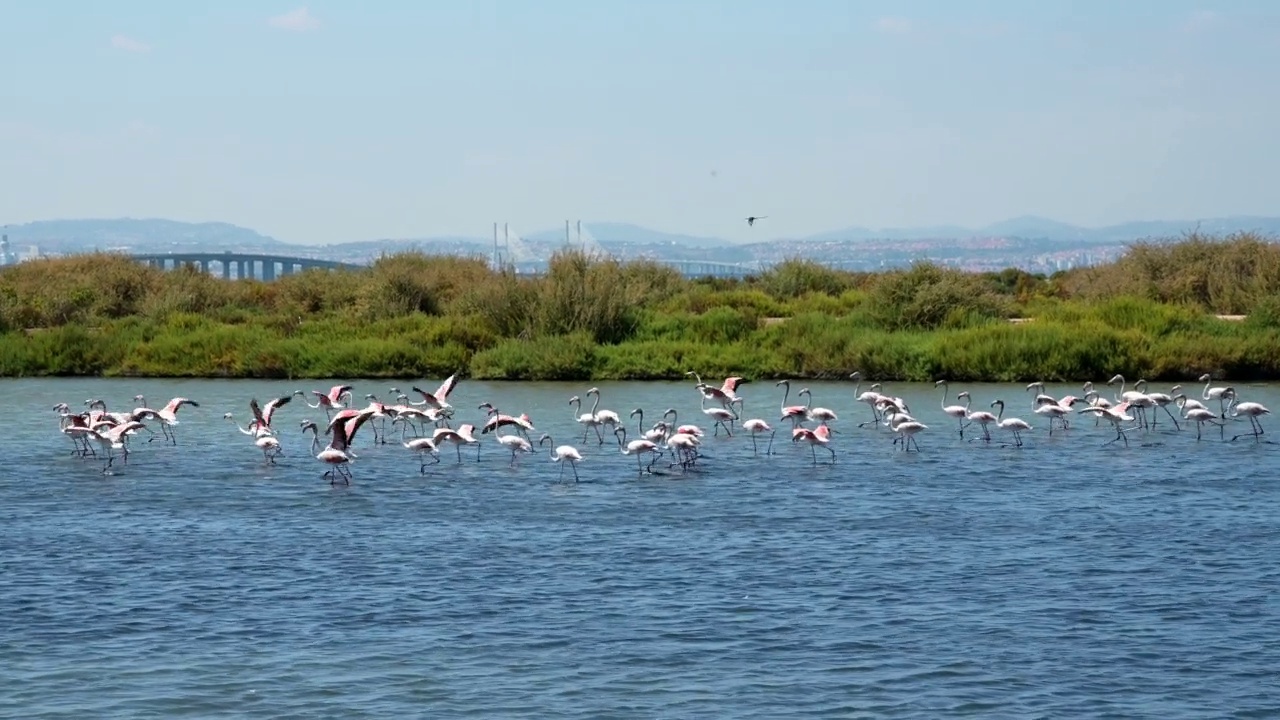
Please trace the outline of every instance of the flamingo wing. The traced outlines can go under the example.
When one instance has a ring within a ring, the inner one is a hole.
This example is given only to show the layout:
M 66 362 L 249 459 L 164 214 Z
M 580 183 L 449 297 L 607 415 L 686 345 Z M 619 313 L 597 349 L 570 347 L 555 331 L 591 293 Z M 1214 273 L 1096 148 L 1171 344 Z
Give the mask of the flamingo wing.
M 290 402 L 293 396 L 284 396 L 278 397 L 268 402 L 263 410 L 263 423 L 269 426 L 275 411 L 280 407 Z
M 740 385 L 748 383 L 749 381 L 741 377 L 735 377 L 726 378 L 721 387 L 721 391 L 726 394 L 732 394 L 736 393 L 737 389 Z
M 334 403 L 340 402 L 343 394 L 350 392 L 354 387 L 350 385 L 335 385 L 329 391 L 327 397 Z
M 250 409 L 255 419 L 255 423 L 259 426 L 265 427 L 268 424 L 264 417 L 264 414 L 255 397 L 250 402 Z
M 171 413 L 176 413 L 181 406 L 185 405 L 189 405 L 193 407 L 200 407 L 198 402 L 182 397 L 176 397 L 171 399 L 164 409 Z
M 448 396 L 453 390 L 457 383 L 457 375 L 455 372 L 443 381 L 435 393 L 435 398 L 442 403 L 446 401 Z

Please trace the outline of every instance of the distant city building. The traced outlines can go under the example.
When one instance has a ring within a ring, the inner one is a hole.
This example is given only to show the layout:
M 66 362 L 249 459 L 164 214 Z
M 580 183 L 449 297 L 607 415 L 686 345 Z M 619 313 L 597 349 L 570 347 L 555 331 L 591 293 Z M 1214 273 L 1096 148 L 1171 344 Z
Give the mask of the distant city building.
M 6 234 L 0 236 L 0 265 L 8 266 L 15 263 L 14 262 L 10 249 L 10 245 L 8 235 Z

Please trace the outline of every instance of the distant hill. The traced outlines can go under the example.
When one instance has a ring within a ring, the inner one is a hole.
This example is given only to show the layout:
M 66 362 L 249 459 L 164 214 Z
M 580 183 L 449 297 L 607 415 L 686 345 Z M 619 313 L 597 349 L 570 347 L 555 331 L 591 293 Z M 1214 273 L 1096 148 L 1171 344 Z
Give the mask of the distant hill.
M 165 252 L 177 249 L 227 249 L 256 248 L 263 251 L 281 251 L 296 247 L 247 228 L 220 222 L 191 223 L 164 219 L 121 219 L 87 219 L 39 221 L 11 226 L 5 231 L 14 244 L 37 244 L 46 252 L 72 252 L 121 249 L 137 252 Z
M 1096 228 L 1089 228 L 1035 216 L 1022 216 L 978 228 L 951 226 L 870 229 L 858 226 L 797 238 L 805 242 L 825 242 L 857 240 L 930 239 L 953 239 L 999 237 L 1094 243 L 1125 243 L 1148 238 L 1170 238 L 1198 230 L 1203 234 L 1222 235 L 1250 230 L 1268 236 L 1280 236 L 1280 217 L 1242 216 L 1176 221 L 1137 221 Z

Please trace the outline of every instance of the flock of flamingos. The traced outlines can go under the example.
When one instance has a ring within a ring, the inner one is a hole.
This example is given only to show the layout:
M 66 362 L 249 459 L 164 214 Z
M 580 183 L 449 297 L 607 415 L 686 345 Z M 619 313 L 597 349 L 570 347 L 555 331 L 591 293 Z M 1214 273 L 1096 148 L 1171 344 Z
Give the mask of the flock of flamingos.
M 367 425 L 376 444 L 386 444 L 398 424 L 399 444 L 419 457 L 421 473 L 451 444 L 460 464 L 463 446 L 475 446 L 477 462 L 481 443 L 474 423 L 451 425 L 456 410 L 449 401 L 459 382 L 455 373 L 432 393 L 413 386 L 417 401 L 394 387 L 397 404 L 385 404 L 369 393 L 367 407 L 354 407 L 351 384 L 274 398 L 263 404 L 251 398 L 249 423 L 241 425 L 230 411 L 223 417 L 262 452 L 264 462 L 273 464 L 282 451 L 276 421 L 279 410 L 297 397 L 310 408 L 325 411 L 327 421 L 322 428 L 311 420 L 300 421 L 301 432 L 312 434 L 312 455 L 327 468 L 323 478 L 350 484 L 356 436 Z M 1198 379 L 1205 384 L 1199 398 L 1189 397 L 1176 384 L 1169 393 L 1149 392 L 1141 379 L 1129 390 L 1123 377 L 1117 374 L 1106 385 L 1117 386 L 1111 399 L 1086 381 L 1081 396 L 1050 397 L 1043 382 L 1031 383 L 1025 390 L 1035 391 L 1031 412 L 1047 425 L 1048 434 L 1067 430 L 1076 415 L 1092 416 L 1095 426 L 1107 421 L 1117 433 L 1107 444 L 1128 440 L 1128 432 L 1151 429 L 1163 422 L 1179 430 L 1194 423 L 1198 441 L 1205 425 L 1215 426 L 1224 442 L 1228 423 L 1248 421 L 1250 431 L 1229 438 L 1251 437 L 1259 443 L 1264 432 L 1259 418 L 1271 412 L 1258 402 L 1241 401 L 1233 386 L 1213 386 L 1209 374 Z M 782 396 L 778 419 L 742 418 L 744 401 L 738 390 L 748 381 L 732 376 L 716 388 L 690 371 L 712 434 L 732 436 L 735 429 L 751 437 L 753 454 L 767 438 L 764 452 L 771 455 L 778 426 L 789 430 L 791 443 L 808 445 L 816 466 L 820 447 L 836 462 L 832 439 L 838 417 L 830 408 L 815 407 L 808 388 L 797 391 L 807 402 L 790 406 L 790 381 L 778 381 Z M 584 393 L 593 403 L 586 412 L 578 395 L 568 401 L 583 432 L 581 444 L 616 442 L 621 454 L 636 457 L 638 473 L 652 472 L 655 463 L 670 456 L 670 466 L 687 469 L 697 463 L 705 432 L 699 425 L 678 423 L 677 411 L 669 408 L 654 424 L 646 426 L 642 409 L 632 410 L 625 421 L 616 411 L 600 408 L 600 391 L 594 387 Z M 103 460 L 103 473 L 110 473 L 118 454 L 127 463 L 131 441 L 145 433 L 149 440 L 177 444 L 178 414 L 184 406 L 200 407 L 195 400 L 177 396 L 160 409 L 151 409 L 142 395 L 134 396 L 135 410 L 110 412 L 102 399 L 85 400 L 85 411 L 73 412 L 67 402 L 56 405 L 61 432 L 72 441 L 75 455 Z M 1003 400 L 993 400 L 989 409 L 973 408 L 969 392 L 958 392 L 950 405 L 947 380 L 939 380 L 941 421 L 933 426 L 974 442 L 992 443 L 994 430 L 1015 448 L 1023 446 L 1023 434 L 1035 428 L 1026 420 L 1006 415 Z M 478 434 L 491 434 L 510 453 L 513 466 L 520 456 L 548 449 L 550 460 L 561 464 L 560 480 L 569 466 L 576 482 L 583 453 L 571 444 L 556 444 L 547 433 L 538 434 L 528 414 L 508 415 L 486 402 L 478 407 L 486 413 Z M 915 417 L 904 399 L 884 393 L 878 382 L 862 393 L 860 373 L 854 373 L 856 401 L 868 405 L 868 417 L 857 427 L 887 430 L 901 451 L 919 451 L 917 436 L 932 428 Z M 635 417 L 635 436 L 629 439 L 627 425 Z

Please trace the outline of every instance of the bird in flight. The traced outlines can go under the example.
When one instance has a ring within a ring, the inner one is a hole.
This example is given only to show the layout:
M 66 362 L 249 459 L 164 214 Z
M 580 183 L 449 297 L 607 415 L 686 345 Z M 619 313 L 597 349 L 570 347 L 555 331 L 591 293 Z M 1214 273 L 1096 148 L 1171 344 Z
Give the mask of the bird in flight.
M 755 221 L 765 219 L 768 217 L 766 216 L 752 216 L 746 218 L 749 226 L 753 226 Z

